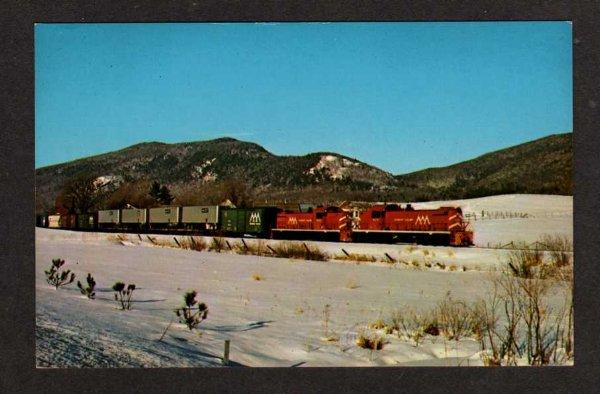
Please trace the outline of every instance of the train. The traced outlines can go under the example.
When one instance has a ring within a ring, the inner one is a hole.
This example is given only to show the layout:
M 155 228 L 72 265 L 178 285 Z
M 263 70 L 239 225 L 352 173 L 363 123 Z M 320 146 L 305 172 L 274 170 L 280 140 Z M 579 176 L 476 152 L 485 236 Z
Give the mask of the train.
M 152 208 L 136 208 L 101 210 L 92 213 L 76 214 L 36 215 L 36 226 L 42 227 L 89 231 L 159 232 L 222 236 L 304 240 L 319 240 L 341 242 L 411 243 L 456 246 L 473 246 L 473 234 L 469 222 L 464 219 L 461 208 L 447 206 L 434 209 L 416 209 L 410 204 L 383 203 L 374 205 L 362 210 L 350 210 L 335 206 L 311 206 L 302 210 L 286 210 L 271 206 L 247 208 L 214 205 L 208 206 L 167 206 Z

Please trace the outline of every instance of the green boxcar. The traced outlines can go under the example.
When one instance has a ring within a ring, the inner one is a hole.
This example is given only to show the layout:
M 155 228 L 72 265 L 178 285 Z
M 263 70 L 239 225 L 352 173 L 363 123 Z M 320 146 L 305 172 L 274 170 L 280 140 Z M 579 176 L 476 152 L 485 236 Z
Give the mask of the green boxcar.
M 271 207 L 263 207 L 261 208 L 224 208 L 220 210 L 220 216 L 221 230 L 226 233 L 245 234 L 249 234 L 257 236 L 268 236 L 271 228 L 275 225 L 276 219 L 277 208 Z
M 95 215 L 93 214 L 79 214 L 77 218 L 77 222 L 78 228 L 85 229 L 91 229 L 95 228 Z

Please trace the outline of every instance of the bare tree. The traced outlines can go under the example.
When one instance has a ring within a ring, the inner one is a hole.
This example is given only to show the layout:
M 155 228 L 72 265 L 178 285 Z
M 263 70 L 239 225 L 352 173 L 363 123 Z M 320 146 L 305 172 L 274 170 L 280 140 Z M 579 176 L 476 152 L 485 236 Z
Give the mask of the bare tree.
M 57 210 L 65 210 L 70 213 L 85 213 L 89 212 L 97 207 L 101 200 L 105 198 L 107 194 L 109 184 L 102 184 L 98 182 L 96 177 L 90 174 L 80 174 L 70 179 L 64 184 L 63 188 L 56 201 L 56 206 Z

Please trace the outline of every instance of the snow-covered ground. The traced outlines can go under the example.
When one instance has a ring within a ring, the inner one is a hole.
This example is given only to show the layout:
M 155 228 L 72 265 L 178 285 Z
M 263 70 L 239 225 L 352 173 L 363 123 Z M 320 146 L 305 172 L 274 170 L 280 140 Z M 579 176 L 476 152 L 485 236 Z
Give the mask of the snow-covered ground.
M 380 318 L 388 321 L 394 311 L 407 306 L 420 310 L 428 309 L 447 297 L 471 301 L 489 292 L 488 277 L 503 261 L 506 251 L 482 248 L 412 247 L 405 245 L 370 245 L 312 242 L 333 257 L 343 254 L 342 248 L 351 253 L 370 254 L 383 261 L 384 253 L 409 264 L 361 263 L 338 261 L 319 262 L 178 249 L 154 246 L 145 238 L 127 234 L 125 242 L 116 241 L 114 234 L 86 233 L 37 228 L 36 233 L 36 275 L 37 361 L 39 366 L 221 366 L 224 340 L 231 340 L 230 365 L 271 366 L 482 365 L 477 341 L 470 338 L 455 341 L 429 336 L 418 346 L 389 334 L 383 350 L 371 351 L 356 346 L 356 337 L 368 324 Z M 531 213 L 527 219 L 486 219 L 473 222 L 477 238 L 532 242 L 545 232 L 572 235 L 572 197 L 520 195 L 482 198 L 458 202 L 467 212 L 488 211 L 509 211 Z M 69 268 L 83 281 L 89 271 L 97 281 L 97 300 L 82 298 L 75 284 L 54 291 L 45 281 L 44 271 L 56 257 L 65 259 Z M 181 305 L 183 292 L 196 288 L 200 300 L 208 304 L 210 312 L 197 333 L 176 322 L 173 309 Z M 136 284 L 132 311 L 118 311 L 110 287 L 117 280 Z M 562 297 L 557 292 L 551 301 L 558 306 Z M 159 241 L 173 239 L 167 236 L 155 236 Z M 325 341 L 334 333 L 337 341 Z M 447 268 L 441 269 L 435 262 L 441 262 Z M 158 340 L 172 321 L 163 339 Z

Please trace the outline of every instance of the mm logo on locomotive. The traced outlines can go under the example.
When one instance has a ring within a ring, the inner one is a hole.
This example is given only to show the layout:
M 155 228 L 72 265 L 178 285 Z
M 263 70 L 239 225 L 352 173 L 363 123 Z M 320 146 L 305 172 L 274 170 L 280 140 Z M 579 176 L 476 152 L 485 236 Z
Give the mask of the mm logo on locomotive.
M 259 212 L 252 212 L 249 219 L 249 224 L 255 226 L 260 226 L 261 224 L 261 220 Z
M 419 215 L 416 220 L 416 224 L 423 224 L 421 225 L 427 224 L 431 224 L 428 216 L 423 216 Z

